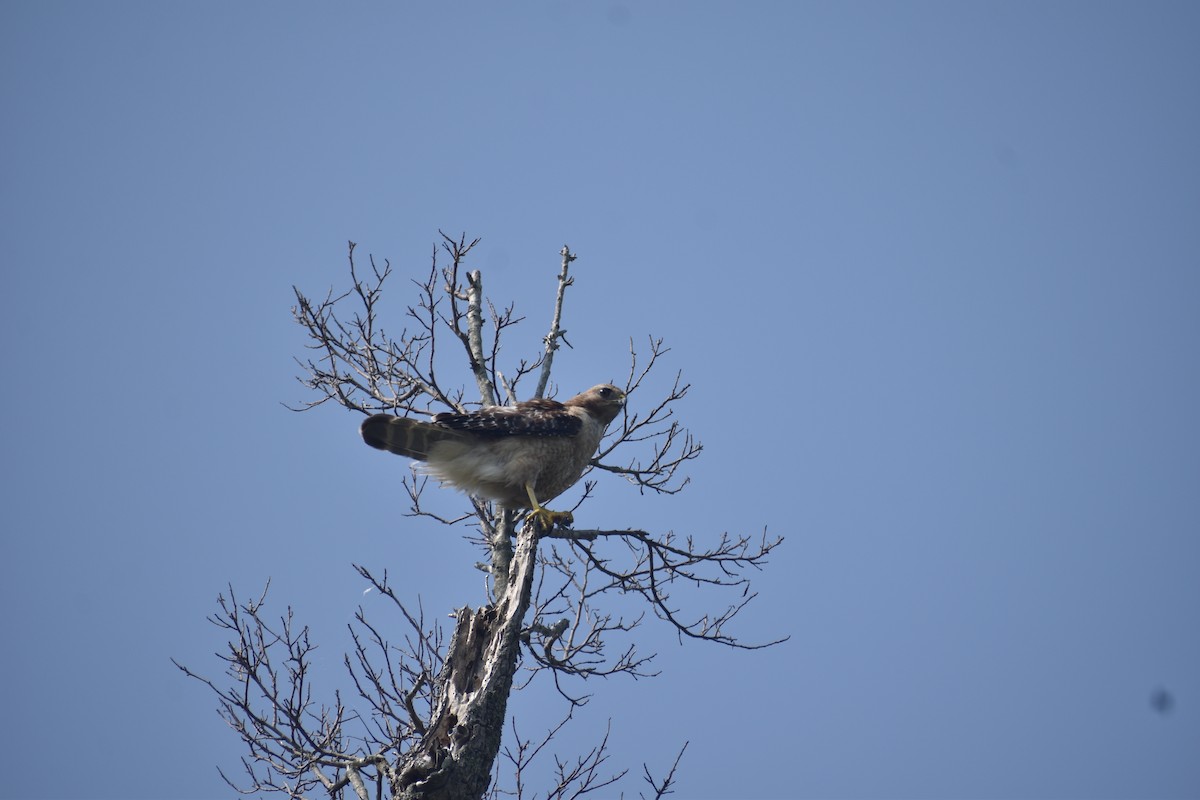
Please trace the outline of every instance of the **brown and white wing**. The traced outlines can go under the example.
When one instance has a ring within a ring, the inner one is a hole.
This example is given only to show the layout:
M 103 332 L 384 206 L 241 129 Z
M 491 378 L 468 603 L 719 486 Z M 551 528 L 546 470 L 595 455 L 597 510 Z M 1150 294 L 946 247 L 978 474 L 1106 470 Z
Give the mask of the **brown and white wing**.
M 469 414 L 442 413 L 435 416 L 433 424 L 449 430 L 463 431 L 490 438 L 514 436 L 535 437 L 570 437 L 579 434 L 583 421 L 562 403 L 544 398 L 521 402 L 515 406 L 497 406 L 485 408 Z

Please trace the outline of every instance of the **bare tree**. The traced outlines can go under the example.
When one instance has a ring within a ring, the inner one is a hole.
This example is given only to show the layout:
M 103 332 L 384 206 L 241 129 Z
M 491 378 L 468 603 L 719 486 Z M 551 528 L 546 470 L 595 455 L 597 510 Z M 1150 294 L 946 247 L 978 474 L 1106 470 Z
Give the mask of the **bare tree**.
M 360 610 L 351 628 L 354 648 L 344 659 L 357 696 L 351 708 L 337 692 L 323 704 L 315 701 L 308 674 L 312 649 L 307 628 L 295 626 L 290 608 L 276 618 L 264 612 L 265 595 L 240 601 L 231 586 L 211 621 L 228 633 L 224 679 L 216 681 L 177 665 L 216 693 L 222 715 L 245 743 L 244 779 L 229 784 L 245 794 L 276 791 L 293 798 L 312 796 L 464 800 L 491 796 L 574 798 L 611 786 L 627 773 L 608 770 L 608 737 L 576 759 L 555 759 L 550 788 L 531 793 L 531 765 L 586 698 L 577 688 L 582 678 L 623 674 L 646 677 L 653 655 L 641 654 L 628 636 L 650 613 L 682 636 L 750 650 L 771 645 L 741 643 L 727 626 L 754 597 L 746 573 L 761 568 L 782 537 L 722 534 L 709 544 L 669 532 L 659 535 L 637 529 L 543 529 L 523 512 L 473 498 L 466 513 L 451 519 L 423 507 L 424 478 L 404 477 L 412 515 L 472 528 L 488 559 L 477 566 L 489 575 L 486 603 L 457 609 L 449 639 L 418 603 L 415 611 L 395 594 L 387 575 L 356 564 L 357 573 L 396 608 L 404 635 L 391 637 Z M 567 342 L 562 313 L 574 255 L 564 245 L 551 323 L 538 354 L 501 372 L 500 345 L 505 332 L 522 321 L 511 305 L 499 309 L 485 297 L 481 273 L 464 267 L 478 240 L 442 235 L 400 334 L 392 338 L 380 321 L 383 289 L 393 269 L 372 259 L 364 275 L 349 244 L 351 290 L 315 301 L 296 290 L 295 318 L 307 333 L 312 356 L 299 362 L 313 397 L 295 411 L 332 402 L 364 415 L 384 411 L 410 415 L 515 402 L 521 385 L 532 379 L 536 398 L 548 392 L 555 355 Z M 649 398 L 638 392 L 668 351 L 661 339 L 650 338 L 642 351 L 630 341 L 630 367 L 623 386 L 632 401 L 602 443 L 591 467 L 623 477 L 642 492 L 674 494 L 688 485 L 683 469 L 703 448 L 675 418 L 675 405 L 690 389 L 678 374 L 663 397 Z M 501 751 L 508 696 L 546 672 L 566 701 L 566 717 L 541 739 L 523 739 L 513 724 L 509 744 Z M 678 588 L 699 588 L 704 599 L 725 590 L 732 599 L 707 612 L 688 612 L 671 595 Z M 604 599 L 618 593 L 639 599 L 644 609 L 632 618 L 604 610 Z M 669 795 L 683 749 L 665 777 L 657 779 L 643 767 L 651 798 Z M 443 375 L 465 365 L 474 385 L 475 401 Z M 595 480 L 585 476 L 582 504 L 592 496 Z M 497 754 L 512 776 L 500 777 Z

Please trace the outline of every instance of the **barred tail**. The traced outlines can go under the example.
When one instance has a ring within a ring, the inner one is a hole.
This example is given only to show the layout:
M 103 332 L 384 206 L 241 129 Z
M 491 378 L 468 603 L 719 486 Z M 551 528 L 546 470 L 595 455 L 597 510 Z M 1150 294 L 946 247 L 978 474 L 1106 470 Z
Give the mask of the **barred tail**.
M 386 414 L 376 414 L 366 419 L 361 425 L 360 432 L 365 443 L 372 447 L 422 461 L 427 460 L 431 449 L 435 443 L 448 439 L 455 440 L 461 439 L 461 434 L 441 428 L 432 424 Z

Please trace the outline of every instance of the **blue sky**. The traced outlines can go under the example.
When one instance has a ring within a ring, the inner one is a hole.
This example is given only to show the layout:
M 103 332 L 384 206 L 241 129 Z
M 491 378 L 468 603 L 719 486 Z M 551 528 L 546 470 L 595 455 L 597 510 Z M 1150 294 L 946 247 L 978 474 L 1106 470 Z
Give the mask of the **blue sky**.
M 293 284 L 314 295 L 346 284 L 346 240 L 397 268 L 388 301 L 397 327 L 440 229 L 482 237 L 476 260 L 492 297 L 530 316 L 505 350 L 513 362 L 534 352 L 548 324 L 560 246 L 579 253 L 556 377 L 565 394 L 625 374 L 628 337 L 663 336 L 673 348 L 666 364 L 694 385 L 679 414 L 706 447 L 685 493 L 651 500 L 609 477 L 586 509 L 587 525 L 673 530 L 702 537 L 763 528 L 787 536 L 739 630 L 748 641 L 791 635 L 785 646 L 753 654 L 678 642 L 665 625 L 647 624 L 639 647 L 660 653 L 658 680 L 601 682 L 562 750 L 594 740 L 611 716 L 615 765 L 665 765 L 688 739 L 678 797 L 1179 798 L 1200 796 L 1200 231 L 1200 7 L 1190 3 L 821 3 L 239 4 L 6 2 L 0 10 L 0 83 L 5 113 L 0 230 L 4 269 L 2 659 L 4 798 L 204 798 L 228 795 L 214 767 L 235 768 L 240 751 L 202 687 L 177 674 L 169 657 L 214 674 L 220 637 L 205 621 L 228 582 L 247 595 L 272 579 L 272 600 L 312 626 L 331 686 L 363 588 L 350 563 L 387 568 L 404 593 L 437 613 L 484 599 L 471 545 L 436 526 L 402 517 L 404 464 L 364 448 L 351 415 L 332 408 L 296 415 L 281 406 L 307 397 L 294 377 L 304 338 L 289 317 Z M 533 690 L 510 705 L 531 726 L 555 713 L 553 697 Z M 1176 698 L 1168 714 L 1150 706 L 1159 688 Z

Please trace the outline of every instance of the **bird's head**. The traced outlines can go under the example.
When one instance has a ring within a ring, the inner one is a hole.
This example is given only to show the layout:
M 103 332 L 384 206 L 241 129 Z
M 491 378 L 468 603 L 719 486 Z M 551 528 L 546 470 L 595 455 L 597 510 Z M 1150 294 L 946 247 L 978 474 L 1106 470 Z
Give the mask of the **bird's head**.
M 567 401 L 567 404 L 584 408 L 592 415 L 597 418 L 606 426 L 620 413 L 625 404 L 626 394 L 622 389 L 610 384 L 600 384 Z

